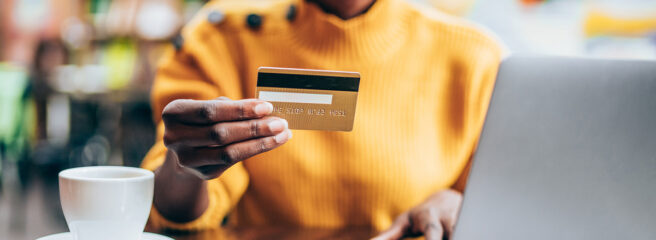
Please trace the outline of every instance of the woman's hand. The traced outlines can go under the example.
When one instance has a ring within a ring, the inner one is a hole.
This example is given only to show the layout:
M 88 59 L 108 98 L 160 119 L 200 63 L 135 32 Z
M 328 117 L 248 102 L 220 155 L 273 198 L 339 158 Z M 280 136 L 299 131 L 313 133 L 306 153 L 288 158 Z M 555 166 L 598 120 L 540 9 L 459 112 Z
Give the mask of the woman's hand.
M 162 119 L 165 125 L 164 142 L 168 150 L 174 154 L 178 164 L 203 179 L 212 179 L 217 177 L 232 165 L 258 154 L 271 150 L 287 142 L 292 135 L 284 119 L 267 116 L 272 113 L 273 107 L 270 103 L 254 99 L 234 101 L 223 97 L 215 100 L 204 101 L 186 100 L 176 100 L 168 104 L 163 110 Z
M 462 200 L 462 194 L 453 190 L 444 190 L 433 195 L 423 203 L 404 213 L 398 216 L 391 227 L 373 239 L 380 240 L 402 239 L 406 237 L 415 237 L 423 235 L 426 240 L 435 240 L 448 239 L 452 233 L 457 219 Z
M 235 164 L 260 153 L 268 151 L 285 143 L 291 138 L 291 133 L 284 119 L 268 116 L 274 110 L 270 103 L 253 99 L 234 101 L 223 97 L 215 100 L 202 101 L 188 100 L 176 100 L 168 104 L 163 111 L 162 118 L 165 125 L 164 142 L 168 150 L 163 165 L 155 171 L 154 205 L 166 218 L 175 222 L 186 222 L 191 221 L 201 216 L 208 206 L 207 180 L 219 177 L 222 173 Z

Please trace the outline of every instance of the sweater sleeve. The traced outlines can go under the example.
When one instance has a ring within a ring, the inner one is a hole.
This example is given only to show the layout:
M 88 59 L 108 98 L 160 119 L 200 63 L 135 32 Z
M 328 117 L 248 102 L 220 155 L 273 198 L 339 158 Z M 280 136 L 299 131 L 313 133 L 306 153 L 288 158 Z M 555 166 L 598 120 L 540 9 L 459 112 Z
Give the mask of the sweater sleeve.
M 151 93 L 151 102 L 154 115 L 154 119 L 157 124 L 157 139 L 155 144 L 142 162 L 142 167 L 147 169 L 154 170 L 161 166 L 164 161 L 167 150 L 163 143 L 164 125 L 161 120 L 161 114 L 164 107 L 170 102 L 176 99 L 189 99 L 204 100 L 211 99 L 221 96 L 226 96 L 234 98 L 239 96 L 231 96 L 230 92 L 240 92 L 236 87 L 234 78 L 223 87 L 221 77 L 230 78 L 236 76 L 236 70 L 231 68 L 233 64 L 216 64 L 211 72 L 204 71 L 202 66 L 198 65 L 198 57 L 188 51 L 182 50 L 176 51 L 170 47 L 161 60 Z M 208 207 L 200 217 L 192 221 L 184 223 L 177 223 L 168 220 L 161 215 L 153 205 L 148 226 L 157 229 L 167 229 L 191 231 L 219 227 L 223 219 L 235 206 L 246 190 L 249 179 L 247 172 L 242 164 L 238 163 L 222 174 L 219 178 L 208 181 L 209 203 Z M 229 56 L 215 58 L 213 63 L 228 62 Z M 225 73 L 220 76 L 213 74 L 217 72 Z M 231 89 L 221 89 L 226 86 Z
M 465 134 L 466 138 L 469 139 L 467 148 L 470 152 L 469 158 L 462 167 L 461 174 L 452 187 L 460 192 L 464 191 L 471 166 L 471 159 L 476 149 L 484 123 L 495 84 L 498 68 L 501 61 L 508 53 L 503 43 L 494 38 L 493 34 L 481 32 L 469 35 L 473 42 L 470 48 L 463 50 L 463 61 L 467 62 L 466 77 L 468 84 L 468 89 L 466 94 L 465 115 L 466 113 Z

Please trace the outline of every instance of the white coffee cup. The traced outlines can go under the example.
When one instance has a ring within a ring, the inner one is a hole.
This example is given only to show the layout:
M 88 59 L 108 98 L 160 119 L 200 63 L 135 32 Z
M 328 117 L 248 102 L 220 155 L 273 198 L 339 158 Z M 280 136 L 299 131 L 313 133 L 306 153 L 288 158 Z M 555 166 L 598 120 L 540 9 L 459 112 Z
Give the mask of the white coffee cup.
M 154 182 L 154 174 L 150 171 L 143 169 L 127 167 L 104 166 L 67 169 L 59 173 L 60 196 L 62 207 L 68 227 L 77 240 L 140 240 L 152 205 Z

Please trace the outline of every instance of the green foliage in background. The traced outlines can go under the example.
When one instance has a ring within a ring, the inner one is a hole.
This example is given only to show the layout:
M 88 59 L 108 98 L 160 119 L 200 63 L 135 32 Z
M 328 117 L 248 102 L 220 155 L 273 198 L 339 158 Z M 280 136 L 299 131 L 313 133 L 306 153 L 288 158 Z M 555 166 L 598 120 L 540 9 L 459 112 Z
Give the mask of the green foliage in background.
M 12 160 L 18 160 L 25 152 L 29 150 L 29 144 L 35 133 L 35 111 L 33 102 L 29 92 L 29 81 L 27 73 L 22 69 L 10 65 L 5 63 L 0 63 L 0 102 L 0 143 L 6 147 L 5 158 Z

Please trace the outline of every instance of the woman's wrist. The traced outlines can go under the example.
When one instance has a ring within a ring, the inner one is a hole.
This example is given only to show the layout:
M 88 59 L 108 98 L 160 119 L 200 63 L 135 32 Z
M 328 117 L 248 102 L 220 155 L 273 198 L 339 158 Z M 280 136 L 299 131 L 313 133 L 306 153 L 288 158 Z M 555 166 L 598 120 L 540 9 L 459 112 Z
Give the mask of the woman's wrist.
M 179 181 L 187 182 L 196 182 L 200 183 L 205 181 L 203 179 L 196 175 L 191 171 L 179 165 L 176 154 L 172 151 L 168 150 L 166 154 L 164 163 L 155 171 L 156 175 L 161 172 L 167 179 L 172 177 Z
M 153 204 L 164 217 L 175 222 L 187 222 L 195 219 L 201 215 L 208 206 L 208 201 L 207 182 L 189 171 L 178 165 L 175 154 L 169 151 L 163 164 L 155 172 L 155 180 L 154 199 Z

